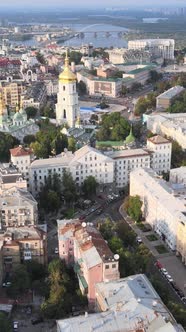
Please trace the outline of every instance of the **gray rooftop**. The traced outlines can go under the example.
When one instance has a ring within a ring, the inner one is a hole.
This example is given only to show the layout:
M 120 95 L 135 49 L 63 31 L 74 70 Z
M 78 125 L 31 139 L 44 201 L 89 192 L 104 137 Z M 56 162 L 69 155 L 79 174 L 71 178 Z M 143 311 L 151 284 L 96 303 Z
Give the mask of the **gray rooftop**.
M 162 98 L 171 99 L 173 98 L 185 90 L 182 86 L 175 86 L 171 88 L 158 96 L 157 98 Z

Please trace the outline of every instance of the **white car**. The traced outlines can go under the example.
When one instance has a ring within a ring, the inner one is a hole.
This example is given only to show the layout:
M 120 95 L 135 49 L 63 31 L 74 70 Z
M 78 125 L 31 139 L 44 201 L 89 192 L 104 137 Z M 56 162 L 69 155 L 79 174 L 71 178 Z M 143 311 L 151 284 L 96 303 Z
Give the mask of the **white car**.
M 136 240 L 138 244 L 141 244 L 142 243 L 142 239 L 139 237 L 137 237 Z
M 59 254 L 59 250 L 56 246 L 55 250 L 55 254 Z
M 173 282 L 173 280 L 171 276 L 172 275 L 167 274 L 165 275 L 169 282 Z
M 162 268 L 161 271 L 164 276 L 168 275 L 168 273 L 166 269 L 164 268 Z
M 14 331 L 18 331 L 18 329 L 19 323 L 16 321 L 13 322 L 13 327 Z

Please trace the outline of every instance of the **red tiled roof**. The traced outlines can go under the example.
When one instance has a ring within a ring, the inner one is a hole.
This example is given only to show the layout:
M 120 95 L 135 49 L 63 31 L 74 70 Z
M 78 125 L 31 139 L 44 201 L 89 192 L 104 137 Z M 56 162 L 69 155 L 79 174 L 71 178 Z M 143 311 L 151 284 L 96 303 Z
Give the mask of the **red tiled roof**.
M 14 157 L 25 156 L 33 154 L 33 153 L 32 149 L 27 148 L 29 149 L 27 149 L 21 146 L 19 146 L 19 147 L 11 149 L 10 150 L 11 155 Z

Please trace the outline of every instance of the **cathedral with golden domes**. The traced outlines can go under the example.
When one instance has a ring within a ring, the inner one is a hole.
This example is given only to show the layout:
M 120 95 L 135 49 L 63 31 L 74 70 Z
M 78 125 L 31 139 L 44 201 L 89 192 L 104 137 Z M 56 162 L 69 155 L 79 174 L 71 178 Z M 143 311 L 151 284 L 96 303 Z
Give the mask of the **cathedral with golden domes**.
M 64 70 L 63 71 L 59 76 L 59 91 L 57 96 L 56 113 L 56 121 L 57 125 L 62 125 L 64 124 L 71 128 L 75 127 L 80 115 L 78 96 L 78 94 L 76 88 L 76 76 L 71 70 L 69 65 L 69 61 L 68 52 L 66 54 Z

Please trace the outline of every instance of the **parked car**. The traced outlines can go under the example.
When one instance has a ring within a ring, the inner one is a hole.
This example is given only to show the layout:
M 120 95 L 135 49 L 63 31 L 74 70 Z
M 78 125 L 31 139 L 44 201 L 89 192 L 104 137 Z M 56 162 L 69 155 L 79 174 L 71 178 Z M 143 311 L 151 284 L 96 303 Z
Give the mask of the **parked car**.
M 56 246 L 54 253 L 55 251 L 55 254 L 59 254 L 59 250 Z
M 43 318 L 41 317 L 37 317 L 32 319 L 31 320 L 32 325 L 36 325 L 43 322 Z
M 158 261 L 156 261 L 155 265 L 158 269 L 162 269 L 163 267 L 163 265 Z
M 83 220 L 87 217 L 85 215 L 81 215 L 79 218 L 79 220 Z
M 137 243 L 140 244 L 142 243 L 142 239 L 138 236 L 136 239 Z
M 103 211 L 103 209 L 98 209 L 96 212 L 97 215 L 100 215 Z
M 166 278 L 169 282 L 173 282 L 173 281 L 172 277 L 168 274 L 167 273 Z
M 178 290 L 177 293 L 181 298 L 184 298 L 185 297 L 184 293 L 180 290 Z
M 13 329 L 14 331 L 18 331 L 19 324 L 18 321 L 14 321 L 13 324 Z
M 166 269 L 165 268 L 161 268 L 160 270 L 161 272 L 164 276 L 168 275 L 168 273 Z
M 11 282 L 7 281 L 8 282 L 4 282 L 2 286 L 4 287 L 8 287 L 7 288 L 11 286 Z

